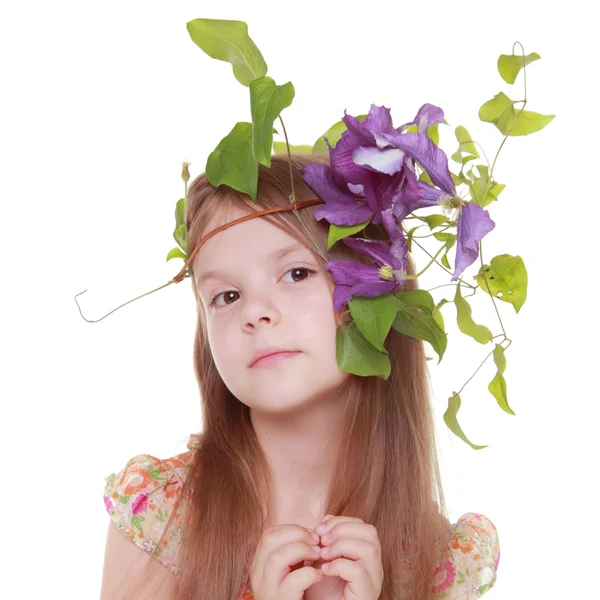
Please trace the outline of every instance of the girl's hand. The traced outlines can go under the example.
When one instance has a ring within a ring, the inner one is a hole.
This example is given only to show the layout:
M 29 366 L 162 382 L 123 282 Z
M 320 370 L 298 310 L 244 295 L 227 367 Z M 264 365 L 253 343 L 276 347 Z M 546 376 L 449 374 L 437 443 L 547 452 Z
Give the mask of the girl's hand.
M 321 581 L 324 577 L 320 571 L 311 566 L 304 566 L 305 561 L 314 561 L 319 559 L 318 536 L 314 536 L 306 528 L 295 524 L 287 524 L 270 528 L 264 531 L 256 550 L 250 569 L 250 584 L 255 600 L 302 600 L 306 589 L 312 585 Z
M 327 588 L 327 578 L 340 578 L 342 585 L 335 586 L 335 591 L 331 590 L 322 596 L 322 600 L 377 600 L 381 593 L 384 574 L 381 557 L 381 546 L 376 528 L 358 518 L 326 515 L 321 525 L 325 525 L 325 529 L 315 528 L 316 533 L 320 536 L 321 546 L 321 559 L 315 566 L 321 565 L 321 570 L 326 577 L 322 584 L 317 584 L 306 594 L 313 597 L 318 588 Z

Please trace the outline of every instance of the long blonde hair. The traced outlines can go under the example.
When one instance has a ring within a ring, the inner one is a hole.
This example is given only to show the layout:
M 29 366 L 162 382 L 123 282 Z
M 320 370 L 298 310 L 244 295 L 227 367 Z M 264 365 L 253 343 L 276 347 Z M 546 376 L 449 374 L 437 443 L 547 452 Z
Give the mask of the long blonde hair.
M 326 513 L 358 517 L 377 528 L 383 552 L 384 582 L 380 599 L 430 600 L 436 564 L 448 557 L 451 532 L 444 500 L 436 450 L 427 365 L 422 341 L 405 336 L 392 329 L 385 345 L 392 365 L 390 378 L 349 376 L 342 402 L 341 448 L 326 500 Z M 193 283 L 198 307 L 198 318 L 194 349 L 194 368 L 200 390 L 203 424 L 200 442 L 194 453 L 183 491 L 186 531 L 181 547 L 173 600 L 229 600 L 239 598 L 247 579 L 251 553 L 262 536 L 270 481 L 267 461 L 250 422 L 249 408 L 232 395 L 219 375 L 209 348 L 203 307 Z M 235 205 L 254 211 L 289 203 L 290 169 L 287 157 L 273 156 L 270 169 L 259 164 L 258 203 L 226 186 L 213 187 L 202 173 L 190 186 L 185 216 L 190 252 L 207 232 L 204 228 L 215 212 Z M 313 219 L 315 206 L 299 210 L 303 223 L 327 258 L 372 261 L 354 253 L 340 241 L 326 251 L 328 222 Z M 302 169 L 311 162 L 328 163 L 327 156 L 294 155 L 291 162 L 297 202 L 317 197 L 302 179 Z M 297 218 L 288 211 L 261 216 L 315 250 Z M 407 280 L 402 289 L 417 289 L 417 280 Z M 414 264 L 410 255 L 408 273 L 414 274 Z M 377 237 L 375 228 L 366 230 L 368 237 Z

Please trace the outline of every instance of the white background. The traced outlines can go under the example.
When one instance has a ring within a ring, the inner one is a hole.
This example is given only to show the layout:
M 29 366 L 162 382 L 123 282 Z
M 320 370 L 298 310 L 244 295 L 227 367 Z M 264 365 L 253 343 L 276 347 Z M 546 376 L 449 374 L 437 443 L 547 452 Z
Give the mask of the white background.
M 2 440 L 2 595 L 15 599 L 50 595 L 64 599 L 98 598 L 108 517 L 102 499 L 105 478 L 140 452 L 166 458 L 184 450 L 188 434 L 199 431 L 201 419 L 192 359 L 195 307 L 189 279 L 144 298 L 93 325 L 83 321 L 73 298 L 78 292 L 85 316 L 95 320 L 123 302 L 167 282 L 179 271 L 181 260 L 164 261 L 173 245 L 174 206 L 183 193 L 181 161 L 190 160 L 192 177 L 203 171 L 209 153 L 238 120 L 250 120 L 248 90 L 235 81 L 229 64 L 210 59 L 190 40 L 185 23 L 199 17 L 244 20 L 278 84 L 293 81 L 297 98 L 283 114 L 291 144 L 311 144 L 347 110 L 352 115 L 368 112 L 371 102 L 391 108 L 396 126 L 411 120 L 425 101 L 441 106 L 451 127 L 442 127 L 441 145 L 449 155 L 456 149 L 453 128 L 464 124 L 492 161 L 502 138 L 494 126 L 478 121 L 479 106 L 502 90 L 516 100 L 523 97 L 522 74 L 513 87 L 502 81 L 495 67 L 499 54 L 510 54 L 515 40 L 543 57 L 527 69 L 528 109 L 558 116 L 543 132 L 507 140 L 495 169 L 496 180 L 508 186 L 489 211 L 497 227 L 483 242 L 485 260 L 503 252 L 522 256 L 529 273 L 528 299 L 518 316 L 505 302 L 497 304 L 512 344 L 506 355 L 509 402 L 517 416 L 502 412 L 486 387 L 496 371 L 491 359 L 464 390 L 460 421 L 471 441 L 490 447 L 475 452 L 448 431 L 442 420 L 448 396 L 468 379 L 489 350 L 457 331 L 452 303 L 442 309 L 449 333 L 449 350 L 439 366 L 430 361 L 445 489 L 453 521 L 468 511 L 485 513 L 499 529 L 502 556 L 496 586 L 487 595 L 492 599 L 590 597 L 596 587 L 594 568 L 599 530 L 592 482 L 597 472 L 598 373 L 595 246 L 597 143 L 597 31 L 583 3 L 505 2 L 264 2 L 173 2 L 110 1 L 98 2 L 22 2 L 4 6 L 0 15 L 1 95 L 1 247 Z M 474 319 L 500 333 L 490 298 L 479 292 L 472 304 Z M 414 255 L 421 268 L 425 258 L 418 249 Z M 448 283 L 438 268 L 437 284 Z M 452 287 L 434 291 L 437 300 Z

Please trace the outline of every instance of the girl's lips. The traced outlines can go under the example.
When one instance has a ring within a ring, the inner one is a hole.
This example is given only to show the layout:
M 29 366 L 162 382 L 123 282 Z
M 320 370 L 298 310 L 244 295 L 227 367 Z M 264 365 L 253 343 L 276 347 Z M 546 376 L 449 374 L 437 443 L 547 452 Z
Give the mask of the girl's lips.
M 251 368 L 267 368 L 276 366 L 282 362 L 300 353 L 301 352 L 295 351 L 285 351 L 283 352 L 279 352 L 263 357 L 253 364 Z

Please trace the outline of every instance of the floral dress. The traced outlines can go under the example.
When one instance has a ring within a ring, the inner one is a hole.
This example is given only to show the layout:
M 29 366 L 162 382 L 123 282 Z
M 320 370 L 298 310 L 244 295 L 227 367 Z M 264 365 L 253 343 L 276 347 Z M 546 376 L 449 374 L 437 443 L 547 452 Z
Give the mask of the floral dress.
M 108 513 L 124 536 L 146 552 L 155 552 L 154 557 L 176 576 L 178 574 L 177 553 L 184 530 L 182 518 L 178 512 L 181 502 L 181 489 L 191 462 L 194 449 L 198 447 L 200 434 L 192 434 L 187 445 L 188 450 L 169 459 L 162 460 L 146 454 L 138 455 L 130 459 L 122 470 L 105 478 L 104 502 Z M 495 585 L 500 554 L 498 533 L 493 523 L 483 515 L 475 513 L 465 513 L 452 527 L 453 535 L 451 539 L 451 560 L 446 560 L 437 566 L 430 600 L 476 600 Z M 241 591 L 242 600 L 254 599 L 248 580 Z M 173 520 L 166 538 L 162 540 L 159 549 L 157 544 L 169 518 Z

